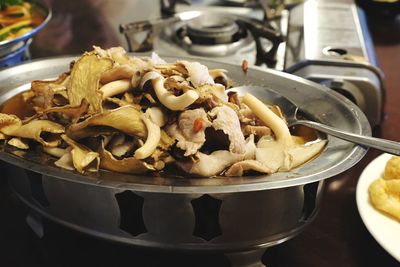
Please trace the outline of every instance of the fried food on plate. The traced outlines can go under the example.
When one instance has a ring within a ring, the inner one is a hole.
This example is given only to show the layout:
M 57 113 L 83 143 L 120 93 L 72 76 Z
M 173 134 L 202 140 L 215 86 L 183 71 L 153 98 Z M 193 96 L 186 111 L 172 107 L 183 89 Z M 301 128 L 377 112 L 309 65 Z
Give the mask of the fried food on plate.
M 396 156 L 393 156 L 387 163 L 385 167 L 383 178 L 387 180 L 392 179 L 400 179 L 400 157 Z
M 369 188 L 369 192 L 370 200 L 372 204 L 376 209 L 385 213 L 396 219 L 400 222 L 400 157 L 394 155 L 386 164 L 384 173 L 382 178 L 377 179 L 370 184 Z

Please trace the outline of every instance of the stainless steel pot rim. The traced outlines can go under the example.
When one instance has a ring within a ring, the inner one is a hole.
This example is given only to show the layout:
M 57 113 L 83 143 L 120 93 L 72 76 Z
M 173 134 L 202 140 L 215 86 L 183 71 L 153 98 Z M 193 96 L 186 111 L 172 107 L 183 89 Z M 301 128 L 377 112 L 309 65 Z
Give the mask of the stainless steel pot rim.
M 83 175 L 73 171 L 63 170 L 50 163 L 50 156 L 40 155 L 36 152 L 32 151 L 25 152 L 24 158 L 0 149 L 0 159 L 17 166 L 60 179 L 97 186 L 146 192 L 171 193 L 186 193 L 195 194 L 244 192 L 288 187 L 301 185 L 318 181 L 334 176 L 350 168 L 358 162 L 366 153 L 366 148 L 359 146 L 354 146 L 347 142 L 328 136 L 329 142 L 327 149 L 316 159 L 310 163 L 286 173 L 282 172 L 269 175 L 239 177 L 191 178 L 172 178 L 143 176 L 101 171 L 97 173 Z M 310 90 L 323 99 L 328 99 L 327 105 L 332 102 L 345 112 L 342 120 L 349 120 L 348 127 L 352 127 L 351 131 L 360 134 L 371 135 L 371 129 L 365 116 L 357 106 L 341 95 L 320 85 L 293 75 L 272 70 L 267 70 L 256 67 L 249 68 L 248 73 L 244 74 L 241 67 L 202 58 L 187 58 L 191 60 L 198 61 L 206 65 L 216 66 L 227 69 L 229 74 L 236 74 L 236 76 L 229 76 L 235 80 L 239 79 L 248 84 L 267 83 L 266 78 L 273 78 L 275 82 L 286 84 L 292 89 L 283 94 L 288 97 L 287 92 L 293 92 L 297 97 L 301 97 L 301 90 Z M 37 60 L 0 71 L 0 104 L 10 97 L 27 88 L 22 86 L 35 79 L 54 78 L 63 71 L 68 70 L 69 63 L 78 57 L 62 57 Z M 320 164 L 330 160 L 332 149 L 346 151 L 330 166 L 321 170 L 315 165 Z M 310 165 L 318 170 L 311 173 L 304 172 Z M 164 57 L 166 61 L 174 61 L 178 58 Z

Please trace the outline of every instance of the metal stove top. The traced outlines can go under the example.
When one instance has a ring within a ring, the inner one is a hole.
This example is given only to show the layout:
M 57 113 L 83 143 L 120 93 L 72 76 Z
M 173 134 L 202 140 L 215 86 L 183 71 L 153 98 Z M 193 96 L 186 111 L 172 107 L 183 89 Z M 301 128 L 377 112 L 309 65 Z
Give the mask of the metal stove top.
M 288 24 L 288 10 L 281 10 L 273 19 L 265 20 L 266 15 L 259 3 L 258 8 L 255 1 L 201 1 L 189 6 L 167 2 L 169 7 L 173 6 L 173 10 L 162 11 L 162 13 L 171 15 L 159 19 L 136 22 L 122 25 L 121 29 L 127 37 L 130 50 L 135 52 L 154 51 L 161 55 L 182 57 L 195 56 L 210 58 L 224 62 L 240 64 L 245 60 L 251 65 L 263 66 L 283 71 L 286 44 L 285 40 Z M 229 6 L 220 6 L 216 4 L 227 5 Z

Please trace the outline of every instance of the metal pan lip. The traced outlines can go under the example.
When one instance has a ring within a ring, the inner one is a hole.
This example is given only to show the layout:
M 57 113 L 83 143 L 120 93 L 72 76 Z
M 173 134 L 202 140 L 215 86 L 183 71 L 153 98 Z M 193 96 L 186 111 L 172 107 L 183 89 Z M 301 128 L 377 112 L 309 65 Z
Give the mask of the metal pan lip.
M 323 161 L 326 151 L 330 150 L 329 144 L 335 144 L 334 149 L 347 149 L 347 153 L 328 168 L 304 175 L 300 175 L 303 166 L 286 173 L 282 172 L 270 175 L 262 175 L 254 177 L 249 176 L 243 177 L 191 178 L 171 178 L 134 175 L 103 171 L 93 174 L 82 175 L 76 172 L 61 169 L 49 163 L 38 160 L 38 152 L 28 151 L 25 158 L 16 155 L 1 149 L 0 154 L 0 159 L 16 166 L 43 174 L 58 179 L 116 189 L 158 193 L 199 194 L 232 193 L 276 189 L 294 186 L 298 186 L 322 180 L 339 174 L 355 165 L 367 152 L 366 148 L 353 145 L 329 136 L 328 148 L 319 156 Z M 250 67 L 246 74 L 242 72 L 240 66 L 197 57 L 186 57 L 181 59 L 197 61 L 206 65 L 214 65 L 228 70 L 228 75 L 232 70 L 236 74 L 250 83 L 259 82 L 252 76 L 256 75 L 263 82 L 265 77 L 272 77 L 280 83 L 288 83 L 295 91 L 303 87 L 325 97 L 345 110 L 344 119 L 352 120 L 353 133 L 371 136 L 371 129 L 367 119 L 360 109 L 353 103 L 343 96 L 321 85 L 290 74 L 257 67 Z M 68 70 L 70 62 L 78 58 L 78 56 L 65 56 L 60 57 L 36 60 L 9 68 L 0 71 L 0 104 L 13 95 L 26 89 L 26 85 L 35 79 L 54 78 L 64 71 Z M 178 61 L 178 58 L 160 55 L 168 62 Z M 230 76 L 234 81 L 236 77 Z

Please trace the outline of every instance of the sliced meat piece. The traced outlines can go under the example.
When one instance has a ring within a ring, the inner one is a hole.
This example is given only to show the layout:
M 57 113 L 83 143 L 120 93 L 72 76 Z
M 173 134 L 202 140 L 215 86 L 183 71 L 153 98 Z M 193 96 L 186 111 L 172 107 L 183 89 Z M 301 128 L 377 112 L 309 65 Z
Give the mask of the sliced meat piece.
M 195 154 L 203 145 L 205 141 L 205 129 L 211 126 L 211 123 L 208 119 L 206 112 L 202 108 L 198 108 L 200 109 L 188 110 L 181 113 L 178 119 L 177 123 L 171 125 L 166 128 L 168 135 L 174 138 L 178 141 L 177 143 L 177 147 L 185 151 L 184 156 L 189 156 Z
M 212 127 L 217 130 L 222 130 L 229 138 L 230 143 L 229 150 L 234 153 L 242 154 L 246 152 L 245 144 L 245 140 L 242 132 L 240 122 L 238 117 L 235 111 L 229 107 L 225 106 L 220 106 L 213 109 L 209 112 L 209 115 L 214 118 L 212 123 Z

